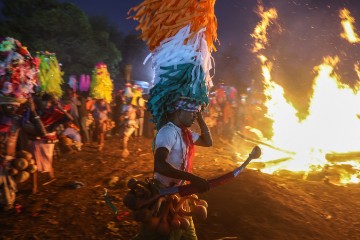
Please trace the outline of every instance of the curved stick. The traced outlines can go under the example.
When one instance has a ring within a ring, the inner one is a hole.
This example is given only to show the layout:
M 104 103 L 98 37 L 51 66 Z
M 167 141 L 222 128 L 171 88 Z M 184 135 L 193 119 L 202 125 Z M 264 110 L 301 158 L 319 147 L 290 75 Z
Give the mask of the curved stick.
M 231 180 L 240 174 L 250 162 L 251 160 L 259 158 L 261 155 L 261 149 L 257 146 L 255 146 L 252 151 L 249 155 L 248 157 L 242 165 L 231 172 L 228 173 L 219 177 L 209 180 L 210 189 L 211 189 L 219 185 L 221 185 Z M 193 184 L 190 184 L 181 186 L 176 187 L 172 187 L 159 190 L 159 194 L 162 195 L 169 195 L 179 193 L 181 197 L 182 196 L 185 196 L 193 194 L 198 192 L 198 190 Z

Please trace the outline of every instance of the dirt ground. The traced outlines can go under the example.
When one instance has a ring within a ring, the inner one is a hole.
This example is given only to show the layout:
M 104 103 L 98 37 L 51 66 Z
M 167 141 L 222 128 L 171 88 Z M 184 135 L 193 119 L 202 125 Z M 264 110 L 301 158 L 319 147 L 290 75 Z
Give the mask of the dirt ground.
M 19 185 L 17 203 L 21 205 L 20 213 L 13 215 L 0 215 L 0 239 L 131 239 L 137 232 L 138 224 L 132 220 L 128 210 L 122 203 L 122 198 L 127 190 L 126 183 L 130 177 L 141 179 L 152 175 L 153 159 L 151 151 L 151 139 L 141 138 L 132 139 L 130 146 L 131 155 L 125 159 L 121 158 L 119 138 L 113 137 L 107 139 L 103 152 L 98 152 L 95 146 L 85 146 L 82 152 L 61 155 L 54 163 L 57 179 L 53 183 L 42 185 L 48 181 L 46 173 L 39 176 L 39 193 L 35 195 L 31 194 L 31 181 Z M 299 179 L 291 174 L 286 177 L 264 174 L 254 170 L 247 169 L 230 183 L 218 187 L 199 196 L 209 202 L 208 219 L 204 222 L 195 222 L 199 240 L 252 239 L 360 239 L 360 189 L 359 185 L 345 186 L 336 186 L 324 181 L 311 181 Z M 213 148 L 197 148 L 194 163 L 194 173 L 207 178 L 213 178 L 233 170 L 241 159 L 235 156 L 234 151 L 239 151 L 246 157 L 253 146 L 238 139 L 231 146 L 215 139 Z M 118 210 L 117 218 L 104 198 L 104 188 L 107 188 L 110 200 Z

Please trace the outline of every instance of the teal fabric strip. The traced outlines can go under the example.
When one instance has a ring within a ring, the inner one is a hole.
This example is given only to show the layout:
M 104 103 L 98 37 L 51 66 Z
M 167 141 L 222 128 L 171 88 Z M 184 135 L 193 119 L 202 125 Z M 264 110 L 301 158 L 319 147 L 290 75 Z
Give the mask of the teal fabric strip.
M 156 129 L 160 129 L 161 126 L 166 123 L 166 114 L 174 111 L 175 103 L 182 97 L 186 97 L 193 101 L 195 101 L 198 105 L 207 106 L 209 101 L 208 98 L 208 90 L 206 86 L 204 73 L 201 66 L 190 63 L 185 64 L 180 64 L 175 66 L 160 67 L 165 72 L 160 75 L 161 81 L 150 90 L 150 97 L 147 103 L 147 106 L 152 115 L 152 120 L 156 125 Z M 200 81 L 196 81 L 192 79 L 193 75 L 193 70 L 195 79 L 200 79 Z

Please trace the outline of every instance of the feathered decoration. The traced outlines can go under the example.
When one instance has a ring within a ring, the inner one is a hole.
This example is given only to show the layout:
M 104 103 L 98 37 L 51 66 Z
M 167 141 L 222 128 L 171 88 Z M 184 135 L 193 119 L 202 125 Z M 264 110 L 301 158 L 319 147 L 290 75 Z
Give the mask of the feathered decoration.
M 143 3 L 129 10 L 129 14 L 136 12 L 130 18 L 140 21 L 137 28 L 142 31 L 141 37 L 147 44 L 151 53 L 145 60 L 145 62 L 152 57 L 152 65 L 154 72 L 153 87 L 150 91 L 150 97 L 147 104 L 148 109 L 152 115 L 152 119 L 158 130 L 165 122 L 167 113 L 174 111 L 174 104 L 181 99 L 186 99 L 199 105 L 204 106 L 208 105 L 208 98 L 209 90 L 212 86 L 212 82 L 210 74 L 212 67 L 213 59 L 211 56 L 211 52 L 216 49 L 214 43 L 217 39 L 217 21 L 214 12 L 214 8 L 215 0 L 145 0 Z
M 57 99 L 61 98 L 61 97 L 63 93 L 61 86 L 64 82 L 62 76 L 63 76 L 63 72 L 61 72 L 61 68 L 60 67 L 55 53 L 50 53 L 46 51 L 47 52 L 37 52 L 37 56 L 40 60 L 39 83 L 40 90 L 44 92 L 52 95 Z
M 1 103 L 12 102 L 22 103 L 26 101 L 30 94 L 34 92 L 33 89 L 37 82 L 38 63 L 38 59 L 32 57 L 26 47 L 22 45 L 19 41 L 10 37 L 0 38 L 0 100 Z
M 135 15 L 129 17 L 140 22 L 136 29 L 142 31 L 141 37 L 147 44 L 151 52 L 152 51 L 161 44 L 162 41 L 176 35 L 181 29 L 187 26 L 191 26 L 191 35 L 186 37 L 185 40 L 193 38 L 197 33 L 203 29 L 206 29 L 204 36 L 210 51 L 215 50 L 214 42 L 217 41 L 217 21 L 214 10 L 215 0 L 144 0 L 142 3 L 135 7 L 131 8 L 128 12 L 128 15 L 135 11 Z
M 92 78 L 90 86 L 90 95 L 96 99 L 105 99 L 109 104 L 112 100 L 112 98 L 113 84 L 110 75 L 107 69 L 107 65 L 104 63 L 98 63 L 95 68 L 93 72 Z

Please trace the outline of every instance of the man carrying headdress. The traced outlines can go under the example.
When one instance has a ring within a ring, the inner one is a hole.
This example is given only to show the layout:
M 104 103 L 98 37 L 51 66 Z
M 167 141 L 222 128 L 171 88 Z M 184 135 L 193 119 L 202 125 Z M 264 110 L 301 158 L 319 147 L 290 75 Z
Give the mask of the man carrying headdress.
M 199 192 L 206 192 L 209 188 L 209 183 L 205 179 L 191 173 L 195 145 L 208 147 L 212 145 L 212 139 L 208 128 L 203 118 L 202 113 L 209 103 L 209 90 L 212 86 L 210 71 L 212 67 L 212 60 L 211 53 L 215 48 L 214 43 L 217 39 L 217 22 L 214 11 L 215 0 L 202 1 L 194 0 L 144 0 L 141 4 L 131 9 L 129 13 L 134 12 L 133 19 L 139 21 L 138 29 L 142 30 L 141 37 L 146 42 L 151 53 L 147 59 L 151 58 L 154 72 L 153 87 L 150 91 L 150 96 L 147 103 L 147 108 L 150 112 L 157 131 L 154 147 L 154 166 L 155 176 L 158 187 L 163 188 L 182 185 L 187 181 L 195 185 Z M 170 232 L 160 224 L 155 232 L 147 231 L 146 224 L 139 235 L 139 239 L 197 239 L 192 219 L 189 218 L 190 226 L 179 229 L 171 228 Z M 201 134 L 194 133 L 189 129 L 193 124 L 196 120 L 201 130 Z
M 10 173 L 12 162 L 15 158 L 16 154 L 16 144 L 20 129 L 22 129 L 27 133 L 36 136 L 46 136 L 46 131 L 39 117 L 36 112 L 34 103 L 31 97 L 33 90 L 33 86 L 36 81 L 37 68 L 38 66 L 25 47 L 18 41 L 12 38 L 8 37 L 6 38 L 0 38 L 0 66 L 4 68 L 0 75 L 0 204 L 5 211 L 13 209 L 15 200 L 15 194 L 17 190 L 16 183 Z M 19 105 L 26 103 L 27 113 L 22 116 L 17 114 Z

